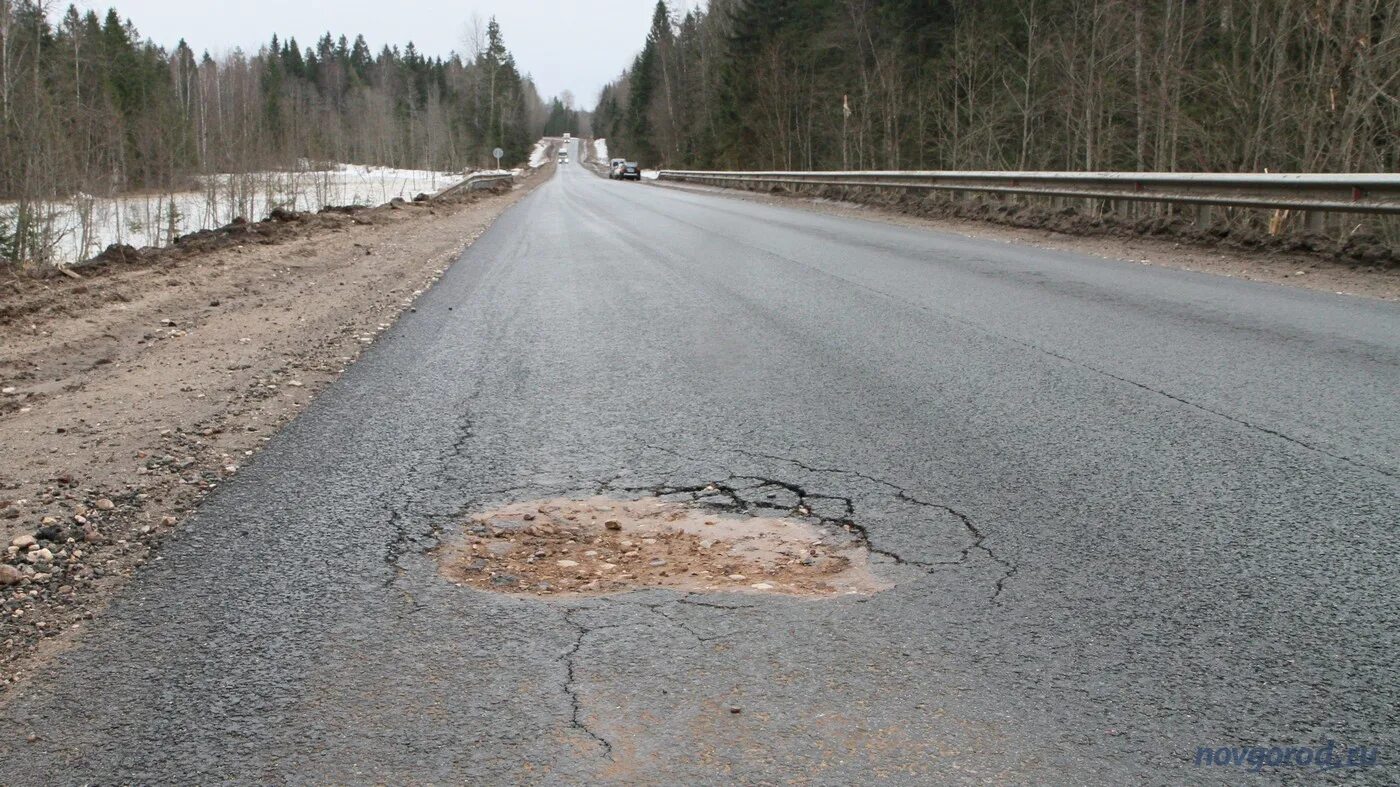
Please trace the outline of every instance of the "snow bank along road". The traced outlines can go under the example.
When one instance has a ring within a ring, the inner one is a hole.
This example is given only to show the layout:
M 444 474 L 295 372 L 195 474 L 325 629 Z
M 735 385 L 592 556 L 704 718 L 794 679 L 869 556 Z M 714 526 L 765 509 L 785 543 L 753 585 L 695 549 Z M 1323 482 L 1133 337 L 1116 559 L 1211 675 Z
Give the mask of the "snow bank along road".
M 0 782 L 383 781 L 400 783 L 809 782 L 1238 783 L 1239 768 L 1195 763 L 1199 748 L 1246 745 L 1379 747 L 1379 764 L 1350 774 L 1356 782 L 1395 783 L 1400 728 L 1396 512 L 1400 509 L 1400 310 L 1389 304 L 1046 252 L 598 178 L 572 164 L 504 215 L 397 325 L 203 509 L 82 638 L 0 706 Z M 753 504 L 835 509 L 865 530 L 879 570 L 897 586 L 880 594 L 821 600 L 658 591 L 571 601 L 521 599 L 457 587 L 442 578 L 431 549 L 465 510 L 556 495 L 641 495 L 716 482 Z

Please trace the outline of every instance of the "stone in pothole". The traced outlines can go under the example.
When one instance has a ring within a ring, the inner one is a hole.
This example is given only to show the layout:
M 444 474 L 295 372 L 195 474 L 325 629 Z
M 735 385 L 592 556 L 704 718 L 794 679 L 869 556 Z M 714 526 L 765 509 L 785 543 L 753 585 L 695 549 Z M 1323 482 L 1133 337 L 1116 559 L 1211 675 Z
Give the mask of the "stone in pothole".
M 614 594 L 643 588 L 668 588 L 686 592 L 744 592 L 816 597 L 875 593 L 893 586 L 873 573 L 868 552 L 858 535 L 844 528 L 821 526 L 791 519 L 715 511 L 654 497 L 630 501 L 596 497 L 579 500 L 560 499 L 514 503 L 473 515 L 460 534 L 438 551 L 443 573 L 453 582 L 495 592 L 544 597 Z

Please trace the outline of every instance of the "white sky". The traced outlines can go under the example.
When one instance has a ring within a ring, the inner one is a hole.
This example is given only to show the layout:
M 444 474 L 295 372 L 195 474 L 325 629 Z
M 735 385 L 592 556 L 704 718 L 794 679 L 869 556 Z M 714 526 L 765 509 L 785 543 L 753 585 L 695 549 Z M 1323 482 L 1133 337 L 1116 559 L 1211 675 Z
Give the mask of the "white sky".
M 424 55 L 446 55 L 451 51 L 464 51 L 463 36 L 474 14 L 479 15 L 483 28 L 489 16 L 496 16 L 519 67 L 533 77 L 541 95 L 547 99 L 569 89 L 582 109 L 592 107 L 602 86 L 629 64 L 643 44 L 656 0 L 56 0 L 53 14 L 59 17 L 71 1 L 83 10 L 92 9 L 103 15 L 109 6 L 133 21 L 141 34 L 170 49 L 183 37 L 197 54 L 207 50 L 217 54 L 241 45 L 248 52 L 269 41 L 273 32 L 283 39 L 294 36 L 303 49 L 329 30 L 335 36 L 363 33 L 375 53 L 385 44 L 402 46 L 411 40 Z M 688 7 L 699 4 L 691 0 L 667 4 Z

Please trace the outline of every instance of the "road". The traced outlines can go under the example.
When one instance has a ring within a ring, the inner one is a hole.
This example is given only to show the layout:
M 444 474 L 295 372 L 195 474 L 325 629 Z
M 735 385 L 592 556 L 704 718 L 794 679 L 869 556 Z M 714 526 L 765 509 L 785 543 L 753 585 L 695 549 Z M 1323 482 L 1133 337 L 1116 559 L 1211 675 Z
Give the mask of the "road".
M 0 705 L 0 783 L 382 782 L 397 783 L 1236 783 L 1259 776 L 1193 764 L 1197 748 L 1247 744 L 1380 746 L 1380 766 L 1344 774 L 1356 784 L 1400 781 L 1400 612 L 1396 555 L 1400 553 L 1400 309 L 1397 305 L 1079 256 L 734 200 L 710 193 L 599 179 L 574 163 L 505 214 L 348 372 L 201 509 L 84 635 Z M 453 586 L 438 573 L 432 548 L 465 514 L 491 503 L 603 492 L 620 496 L 747 478 L 771 479 L 816 497 L 848 498 L 893 589 L 871 596 L 809 601 L 753 594 L 684 595 L 657 590 L 575 601 L 520 599 Z M 1292 767 L 1271 778 L 1315 780 L 1316 773 Z

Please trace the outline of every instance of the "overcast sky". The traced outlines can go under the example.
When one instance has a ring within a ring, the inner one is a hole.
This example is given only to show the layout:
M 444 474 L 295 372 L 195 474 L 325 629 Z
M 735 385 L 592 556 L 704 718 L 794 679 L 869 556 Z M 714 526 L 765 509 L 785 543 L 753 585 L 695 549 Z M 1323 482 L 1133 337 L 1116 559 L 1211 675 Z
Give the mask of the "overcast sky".
M 532 76 L 545 99 L 569 89 L 583 109 L 593 108 L 599 89 L 629 64 L 644 42 L 656 0 L 212 0 L 77 0 L 78 7 L 103 13 L 113 5 L 123 17 L 132 19 L 141 34 L 170 49 L 182 36 L 197 54 L 207 50 L 216 54 L 240 46 L 249 51 L 268 41 L 274 32 L 283 38 L 294 37 L 304 49 L 327 31 L 351 37 L 362 32 L 376 53 L 385 44 L 402 45 L 411 40 L 424 55 L 446 55 L 452 51 L 464 51 L 463 35 L 474 13 L 483 21 L 495 15 L 520 68 Z M 58 0 L 57 16 L 70 2 Z M 696 6 L 693 0 L 671 5 Z

